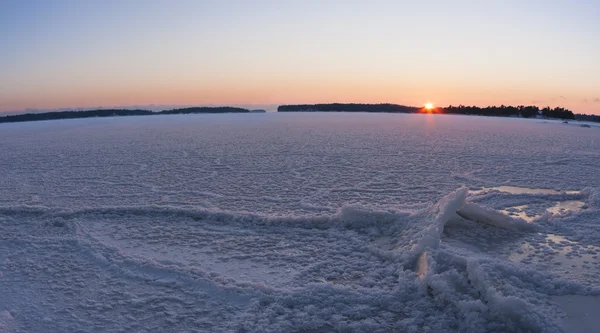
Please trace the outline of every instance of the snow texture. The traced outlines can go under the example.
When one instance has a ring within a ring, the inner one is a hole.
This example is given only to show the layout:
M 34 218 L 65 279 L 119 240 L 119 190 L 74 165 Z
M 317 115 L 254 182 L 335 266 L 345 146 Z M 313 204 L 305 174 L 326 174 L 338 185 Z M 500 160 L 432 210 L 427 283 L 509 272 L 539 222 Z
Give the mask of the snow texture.
M 576 332 L 579 328 L 600 327 L 596 319 L 586 315 L 585 322 L 573 321 L 587 304 L 596 304 L 600 291 L 600 208 L 600 129 L 565 126 L 559 122 L 458 116 L 363 114 L 289 114 L 260 115 L 195 115 L 90 119 L 4 124 L 0 129 L 0 332 L 476 332 Z

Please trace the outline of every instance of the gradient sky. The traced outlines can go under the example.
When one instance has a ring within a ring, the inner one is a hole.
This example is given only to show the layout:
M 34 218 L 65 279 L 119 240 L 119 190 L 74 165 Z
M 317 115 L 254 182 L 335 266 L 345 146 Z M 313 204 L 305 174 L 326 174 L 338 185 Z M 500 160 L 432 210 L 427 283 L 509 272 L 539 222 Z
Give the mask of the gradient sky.
M 46 109 L 68 107 L 120 106 L 154 104 L 265 104 L 339 102 L 388 102 L 419 106 L 429 100 L 440 106 L 449 105 L 529 104 L 567 107 L 578 113 L 600 113 L 600 0 L 520 0 L 391 1 L 281 0 L 277 1 L 129 0 L 0 0 L 0 112 L 22 110 L 28 108 Z

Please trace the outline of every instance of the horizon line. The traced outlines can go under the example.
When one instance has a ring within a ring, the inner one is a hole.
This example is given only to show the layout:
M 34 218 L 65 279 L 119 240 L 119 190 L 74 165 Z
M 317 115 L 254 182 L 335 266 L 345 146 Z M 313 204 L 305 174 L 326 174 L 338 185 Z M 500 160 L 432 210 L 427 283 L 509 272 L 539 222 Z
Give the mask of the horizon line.
M 114 106 L 71 107 L 45 108 L 25 108 L 20 110 L 4 111 L 0 111 L 0 116 L 5 116 L 17 114 L 32 113 L 58 112 L 79 111 L 108 110 L 143 110 L 156 112 L 165 111 L 181 108 L 200 107 L 237 107 L 251 109 L 248 107 L 273 107 L 274 110 L 265 109 L 266 112 L 277 112 L 277 109 L 281 106 L 312 105 L 328 105 L 335 104 L 358 105 L 378 105 L 386 104 L 419 109 L 424 107 L 424 105 L 418 106 L 387 102 L 318 102 L 314 103 L 251 103 L 247 104 L 241 103 L 228 104 L 218 103 L 196 104 L 137 104 Z M 475 104 L 464 104 L 449 104 L 446 106 L 439 106 L 435 105 L 435 109 L 440 109 L 463 106 L 466 107 L 476 107 L 480 108 L 505 106 L 506 107 L 532 106 L 540 108 L 550 107 L 550 105 L 542 106 L 532 103 L 527 105 L 523 104 L 516 105 L 506 104 L 492 104 L 483 106 Z M 600 110 L 596 113 L 589 114 L 577 112 L 558 105 L 553 107 L 564 108 L 574 113 L 585 115 L 600 115 Z

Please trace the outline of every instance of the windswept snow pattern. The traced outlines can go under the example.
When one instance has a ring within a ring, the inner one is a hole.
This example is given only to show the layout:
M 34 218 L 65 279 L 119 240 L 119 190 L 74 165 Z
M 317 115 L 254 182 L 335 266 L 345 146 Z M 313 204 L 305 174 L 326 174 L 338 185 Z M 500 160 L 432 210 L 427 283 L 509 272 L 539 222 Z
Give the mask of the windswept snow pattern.
M 366 114 L 199 115 L 86 119 L 0 125 L 0 332 L 520 332 L 587 332 L 598 325 L 582 309 L 597 305 L 600 297 L 600 130 L 533 120 L 445 116 Z

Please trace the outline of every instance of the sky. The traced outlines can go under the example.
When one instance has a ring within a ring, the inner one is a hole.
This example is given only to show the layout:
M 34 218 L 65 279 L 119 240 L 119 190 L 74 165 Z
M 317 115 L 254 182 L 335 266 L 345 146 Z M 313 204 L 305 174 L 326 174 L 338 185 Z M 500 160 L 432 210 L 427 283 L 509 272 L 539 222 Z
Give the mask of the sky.
M 418 106 L 430 101 L 438 106 L 455 105 L 529 105 L 566 107 L 577 113 L 600 113 L 600 0 L 512 0 L 396 1 L 310 0 L 169 0 L 0 0 L 0 112 L 36 109 L 108 107 L 138 105 L 248 105 L 343 102 L 379 103 L 386 102 Z

